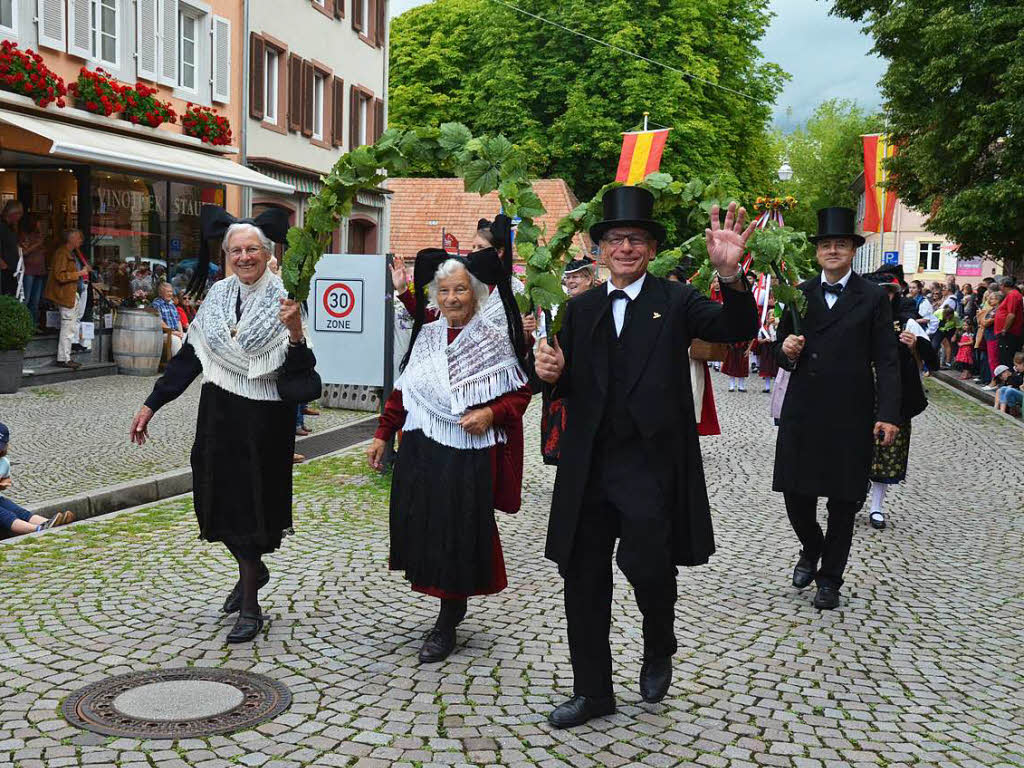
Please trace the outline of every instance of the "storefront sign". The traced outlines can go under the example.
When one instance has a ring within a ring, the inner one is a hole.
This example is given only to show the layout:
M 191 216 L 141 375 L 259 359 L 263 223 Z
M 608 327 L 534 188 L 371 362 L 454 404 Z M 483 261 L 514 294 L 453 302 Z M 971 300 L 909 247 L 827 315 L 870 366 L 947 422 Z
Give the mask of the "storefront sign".
M 308 302 L 310 317 L 309 327 L 318 371 L 324 383 L 375 386 L 383 386 L 384 372 L 384 353 L 385 313 L 392 306 L 386 299 L 386 258 L 382 255 L 327 254 L 322 257 L 317 265 Z

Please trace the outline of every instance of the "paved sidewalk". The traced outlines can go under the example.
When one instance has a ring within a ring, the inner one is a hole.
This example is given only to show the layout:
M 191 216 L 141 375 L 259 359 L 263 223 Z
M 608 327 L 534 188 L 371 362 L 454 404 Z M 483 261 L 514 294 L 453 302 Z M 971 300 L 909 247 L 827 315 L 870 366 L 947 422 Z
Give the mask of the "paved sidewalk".
M 197 380 L 180 398 L 161 409 L 150 423 L 151 441 L 141 448 L 127 441 L 131 420 L 152 389 L 156 377 L 112 376 L 23 389 L 13 395 L 0 395 L 0 420 L 13 431 L 10 455 L 14 485 L 9 496 L 26 507 L 188 466 L 202 380 Z M 307 424 L 317 432 L 367 417 L 365 412 L 324 409 L 320 417 L 307 417 Z
M 774 435 L 765 394 L 725 394 L 722 376 L 715 376 L 724 436 L 703 439 L 719 552 L 708 567 L 680 570 L 675 683 L 664 704 L 642 705 L 635 687 L 642 653 L 639 615 L 627 584 L 617 571 L 613 642 L 619 714 L 572 731 L 552 732 L 544 718 L 571 690 L 559 577 L 542 553 L 553 472 L 537 460 L 537 407 L 529 412 L 525 509 L 517 516 L 499 516 L 511 586 L 501 595 L 472 600 L 457 652 L 441 665 L 417 665 L 418 643 L 435 616 L 435 601 L 410 591 L 399 575 L 387 572 L 387 484 L 366 471 L 358 450 L 297 468 L 296 534 L 269 560 L 273 578 L 262 599 L 271 622 L 254 644 L 229 648 L 222 641 L 231 624 L 217 609 L 236 576 L 223 548 L 198 542 L 188 496 L 0 545 L 0 765 L 183 768 L 338 766 L 540 765 L 545 766 L 700 765 L 714 768 L 862 766 L 1021 766 L 1024 746 L 1021 640 L 1024 635 L 1021 533 L 1024 522 L 1024 433 L 973 403 L 932 385 L 932 406 L 915 422 L 910 479 L 892 494 L 890 529 L 875 532 L 859 517 L 842 609 L 819 614 L 811 606 L 811 593 L 788 586 L 797 548 L 779 497 L 768 492 Z M 295 695 L 290 711 L 250 732 L 176 743 L 108 739 L 69 728 L 59 715 L 60 701 L 78 687 L 114 674 L 163 666 L 231 666 L 267 674 L 286 683 Z

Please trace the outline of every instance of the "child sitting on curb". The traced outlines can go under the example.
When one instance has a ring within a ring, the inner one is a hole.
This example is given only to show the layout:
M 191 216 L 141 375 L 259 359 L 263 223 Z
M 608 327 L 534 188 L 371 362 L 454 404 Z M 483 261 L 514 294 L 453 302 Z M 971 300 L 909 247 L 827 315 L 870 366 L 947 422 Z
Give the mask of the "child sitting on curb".
M 0 423 L 0 532 L 7 531 L 16 535 L 31 533 L 66 524 L 75 521 L 75 515 L 71 511 L 59 512 L 52 519 L 32 514 L 4 496 L 3 492 L 9 489 L 12 485 L 9 460 L 7 455 L 10 431 L 6 425 Z
M 1024 352 L 1017 352 L 1013 359 L 1013 370 L 1003 365 L 996 367 L 994 380 L 1000 387 L 997 392 L 994 405 L 1000 411 L 1017 417 L 1021 416 L 1021 406 L 1024 401 L 1024 362 Z

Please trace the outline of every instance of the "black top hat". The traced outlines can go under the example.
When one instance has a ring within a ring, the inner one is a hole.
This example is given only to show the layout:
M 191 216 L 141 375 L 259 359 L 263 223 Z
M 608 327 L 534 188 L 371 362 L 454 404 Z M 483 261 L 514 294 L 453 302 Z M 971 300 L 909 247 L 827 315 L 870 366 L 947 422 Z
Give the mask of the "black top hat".
M 896 277 L 901 287 L 905 289 L 908 287 L 905 279 L 905 275 L 903 266 L 899 264 L 886 264 L 881 266 L 875 271 L 882 274 L 891 275 Z
M 816 235 L 808 238 L 812 243 L 816 243 L 820 240 L 828 238 L 851 238 L 858 247 L 864 244 L 865 238 L 855 233 L 855 213 L 853 209 L 842 207 L 831 207 L 822 209 L 817 212 L 818 222 L 818 231 Z
M 624 186 L 611 189 L 603 197 L 604 219 L 590 228 L 589 234 L 595 242 L 599 241 L 607 231 L 619 227 L 633 227 L 645 229 L 660 243 L 665 242 L 666 232 L 664 227 L 652 219 L 655 199 L 651 192 L 643 188 L 632 186 Z
M 594 264 L 594 260 L 588 256 L 583 256 L 580 258 L 571 260 L 566 266 L 564 270 L 565 275 L 582 270 L 591 266 Z

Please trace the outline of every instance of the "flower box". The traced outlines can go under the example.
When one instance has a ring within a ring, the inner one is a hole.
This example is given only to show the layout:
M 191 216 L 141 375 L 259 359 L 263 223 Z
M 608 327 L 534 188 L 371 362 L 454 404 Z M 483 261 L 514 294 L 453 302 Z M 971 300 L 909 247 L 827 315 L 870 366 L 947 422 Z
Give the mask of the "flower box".
M 219 115 L 211 108 L 189 103 L 188 107 L 182 118 L 183 133 L 186 135 L 201 139 L 205 143 L 209 143 L 216 146 L 221 145 L 229 145 L 233 139 L 230 123 L 226 117 Z
M 16 43 L 4 39 L 0 45 L 0 88 L 29 97 L 40 107 L 44 108 L 55 102 L 58 107 L 64 107 L 67 89 L 62 78 L 48 68 L 39 54 L 31 50 L 21 50 Z

